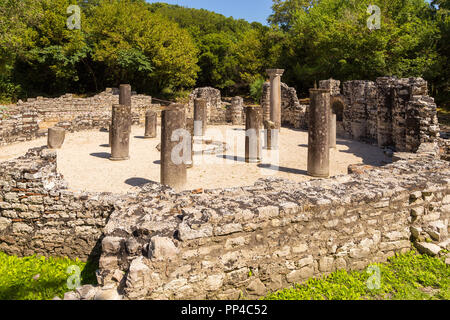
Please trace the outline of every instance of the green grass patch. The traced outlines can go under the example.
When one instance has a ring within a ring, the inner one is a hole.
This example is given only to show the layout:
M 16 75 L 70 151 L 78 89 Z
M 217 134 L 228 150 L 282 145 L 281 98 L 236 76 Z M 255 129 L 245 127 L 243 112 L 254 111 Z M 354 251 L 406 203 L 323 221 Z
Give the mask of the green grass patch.
M 367 270 L 350 272 L 340 270 L 324 277 L 310 279 L 303 284 L 297 284 L 293 287 L 272 293 L 262 299 L 267 300 L 379 300 L 383 299 L 398 300 L 450 300 L 450 267 L 444 262 L 444 258 L 435 258 L 411 252 L 390 258 L 387 263 L 379 264 L 372 264 Z
M 45 300 L 52 299 L 56 296 L 63 297 L 64 293 L 70 290 L 67 285 L 67 281 L 69 278 L 76 281 L 76 277 L 75 273 L 67 273 L 69 266 L 77 266 L 81 272 L 79 277 L 81 285 L 88 284 L 96 284 L 95 270 L 99 268 L 95 263 L 91 262 L 85 263 L 78 260 L 73 261 L 67 258 L 48 258 L 35 256 L 20 258 L 0 252 L 0 300 Z

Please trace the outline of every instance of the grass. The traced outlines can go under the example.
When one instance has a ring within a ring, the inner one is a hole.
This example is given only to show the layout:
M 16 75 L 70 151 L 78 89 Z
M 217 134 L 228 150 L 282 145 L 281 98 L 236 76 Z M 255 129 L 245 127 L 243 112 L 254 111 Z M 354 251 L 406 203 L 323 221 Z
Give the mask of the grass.
M 302 284 L 267 295 L 263 300 L 380 300 L 384 299 L 395 300 L 450 300 L 450 266 L 446 265 L 443 258 L 434 258 L 411 251 L 407 254 L 399 255 L 389 259 L 388 263 L 371 265 L 368 270 L 349 272 L 340 270 L 321 278 L 313 278 Z M 374 281 L 376 274 L 367 271 L 375 267 L 379 267 L 380 280 L 377 287 Z M 368 283 L 372 284 L 373 290 L 369 289 Z
M 64 293 L 70 290 L 67 285 L 67 281 L 74 273 L 67 273 L 68 267 L 74 265 L 79 267 L 81 272 L 80 277 L 80 284 L 96 284 L 95 271 L 98 267 L 92 262 L 85 263 L 78 260 L 73 261 L 67 258 L 48 258 L 35 256 L 20 258 L 0 252 L 0 300 L 47 300 L 52 299 L 56 296 L 63 297 Z
M 263 299 L 268 300 L 379 300 L 383 299 L 398 300 L 450 300 L 450 266 L 446 265 L 443 258 L 435 258 L 411 252 L 391 258 L 388 263 L 371 265 L 369 268 L 379 267 L 380 282 L 370 282 L 376 278 L 377 273 L 364 271 L 349 272 L 340 270 L 321 278 L 313 278 L 303 284 L 269 294 Z M 94 262 L 84 263 L 78 260 L 73 261 L 67 258 L 48 258 L 35 256 L 20 258 L 0 252 L 0 300 L 48 300 L 56 296 L 63 297 L 64 293 L 71 290 L 67 287 L 67 281 L 71 274 L 67 273 L 68 266 L 77 265 L 81 271 L 81 284 L 96 284 L 95 271 L 98 267 Z M 373 290 L 369 289 L 368 283 L 372 284 Z

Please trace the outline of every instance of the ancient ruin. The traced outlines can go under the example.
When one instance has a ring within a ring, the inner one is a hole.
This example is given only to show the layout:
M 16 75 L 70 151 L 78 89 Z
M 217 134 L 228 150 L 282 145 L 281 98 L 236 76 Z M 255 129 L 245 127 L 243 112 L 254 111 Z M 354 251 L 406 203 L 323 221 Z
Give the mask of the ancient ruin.
M 408 251 L 413 246 L 433 256 L 449 248 L 450 189 L 449 144 L 439 133 L 435 102 L 428 95 L 426 82 L 419 78 L 410 79 L 380 78 L 375 81 L 350 81 L 342 83 L 333 79 L 321 81 L 308 101 L 298 99 L 294 89 L 280 82 L 281 70 L 275 70 L 271 83 L 264 84 L 261 106 L 249 106 L 239 97 L 231 98 L 231 104 L 223 102 L 219 90 L 199 87 L 192 93 L 188 104 L 154 105 L 151 97 L 134 94 L 129 86 L 113 89 L 91 98 L 78 98 L 68 95 L 53 100 L 40 98 L 0 109 L 0 216 L 0 250 L 9 254 L 56 256 L 99 260 L 98 287 L 74 291 L 66 296 L 75 299 L 89 299 L 102 294 L 124 299 L 221 299 L 258 298 L 270 292 L 338 269 L 362 270 L 371 263 L 384 261 L 396 253 Z M 43 140 L 50 127 L 63 128 L 68 132 L 61 149 L 49 149 Z M 277 150 L 262 149 L 268 134 L 263 129 L 278 129 Z M 110 150 L 105 145 L 111 121 L 111 154 L 98 150 Z M 195 120 L 205 123 L 194 138 Z M 108 161 L 109 156 L 130 160 L 116 162 Z M 119 189 L 126 183 L 131 189 Z M 325 178 L 315 179 L 307 174 Z

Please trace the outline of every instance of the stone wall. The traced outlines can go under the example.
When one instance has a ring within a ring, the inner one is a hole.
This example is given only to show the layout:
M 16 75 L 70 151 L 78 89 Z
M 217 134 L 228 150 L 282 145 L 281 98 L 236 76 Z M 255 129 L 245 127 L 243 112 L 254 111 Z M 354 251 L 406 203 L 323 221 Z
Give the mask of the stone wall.
M 0 163 L 0 251 L 20 256 L 27 256 L 35 254 L 47 256 L 67 256 L 73 259 L 78 258 L 85 260 L 90 256 L 99 255 L 100 243 L 104 228 L 110 214 L 119 204 L 121 199 L 119 195 L 88 193 L 75 193 L 67 190 L 65 182 L 57 172 L 56 161 L 56 152 L 43 148 L 32 149 L 24 156 L 13 160 Z
M 361 171 L 357 174 L 341 176 L 326 180 L 316 180 L 300 183 L 277 179 L 260 180 L 254 186 L 219 190 L 200 190 L 178 194 L 167 188 L 156 185 L 146 185 L 136 199 L 125 208 L 114 212 L 105 228 L 99 278 L 102 286 L 116 286 L 128 299 L 237 299 L 242 296 L 257 298 L 267 293 L 338 269 L 359 270 L 374 262 L 383 262 L 395 253 L 411 250 L 411 239 L 417 240 L 416 246 L 431 254 L 436 254 L 444 248 L 449 248 L 448 233 L 448 221 L 450 217 L 450 168 L 447 162 L 428 157 L 401 161 L 382 168 Z M 440 245 L 426 242 L 426 238 L 436 241 Z
M 187 113 L 187 117 L 193 118 L 194 110 L 194 100 L 197 98 L 203 98 L 207 100 L 207 105 L 208 123 L 219 124 L 227 122 L 227 113 L 228 115 L 227 109 L 231 107 L 231 104 L 226 104 L 222 102 L 220 90 L 210 87 L 206 87 L 202 88 L 197 88 L 190 94 Z
M 437 108 L 433 98 L 428 96 L 427 82 L 421 78 L 398 79 L 394 77 L 380 77 L 375 82 L 358 80 L 344 82 L 342 86 L 342 94 L 339 88 L 339 81 L 331 79 L 320 82 L 320 87 L 331 89 L 333 98 L 339 98 L 344 106 L 343 117 L 342 121 L 337 124 L 339 133 L 344 137 L 376 144 L 382 147 L 394 147 L 397 151 L 416 152 L 421 143 L 437 141 L 439 133 L 439 125 L 437 117 Z
M 288 126 L 292 127 L 297 128 L 307 129 L 307 105 L 301 105 L 298 99 L 297 94 L 295 89 L 287 86 L 285 83 L 281 83 L 281 92 L 282 124 Z M 270 82 L 265 82 L 263 86 L 263 91 L 261 101 L 261 105 L 264 110 L 264 120 L 270 120 Z
M 123 195 L 91 193 L 75 193 L 66 189 L 66 183 L 57 172 L 55 151 L 36 147 L 20 158 L 0 163 L 0 250 L 9 254 L 25 255 L 36 254 L 86 259 L 101 252 L 98 280 L 104 288 L 117 287 L 128 299 L 237 299 L 242 295 L 254 298 L 303 280 L 339 269 L 358 270 L 373 262 L 384 261 L 395 253 L 411 249 L 411 238 L 421 250 L 434 254 L 445 248 L 449 249 L 448 232 L 448 221 L 450 217 L 450 169 L 448 162 L 435 159 L 435 154 L 416 154 L 414 158 L 400 161 L 381 168 L 365 168 L 353 174 L 299 183 L 278 179 L 262 179 L 250 187 L 210 190 L 201 190 L 179 193 L 158 184 L 146 184 L 139 193 Z
M 4 110 L 0 109 L 0 145 L 21 141 L 34 139 L 38 136 L 45 135 L 47 127 L 58 126 L 63 127 L 69 131 L 76 131 L 97 128 L 108 127 L 111 120 L 111 109 L 113 104 L 119 103 L 118 89 L 111 88 L 95 96 L 87 98 L 76 98 L 71 94 L 67 94 L 58 98 L 45 98 L 41 97 L 30 99 L 26 102 L 19 101 L 17 105 L 13 105 L 7 106 Z M 152 98 L 148 96 L 136 94 L 132 96 L 133 123 L 138 124 L 143 122 L 145 118 L 145 111 L 150 107 L 155 107 L 152 104 Z
M 38 114 L 36 109 L 26 107 L 12 106 L 5 106 L 0 108 L 0 145 L 9 144 L 14 142 L 18 142 L 30 140 L 36 137 L 39 129 L 38 120 Z

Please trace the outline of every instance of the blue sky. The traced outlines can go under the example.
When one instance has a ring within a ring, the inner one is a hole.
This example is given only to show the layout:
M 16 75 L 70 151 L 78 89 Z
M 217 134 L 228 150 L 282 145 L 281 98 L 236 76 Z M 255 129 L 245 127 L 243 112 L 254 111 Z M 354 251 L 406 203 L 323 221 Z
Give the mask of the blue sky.
M 165 0 L 156 1 L 152 0 L 146 0 L 149 2 L 163 2 L 187 7 L 200 9 L 201 8 L 216 12 L 224 15 L 228 17 L 231 16 L 237 19 L 244 19 L 250 22 L 256 21 L 264 24 L 268 24 L 266 20 L 271 13 L 272 0 Z

